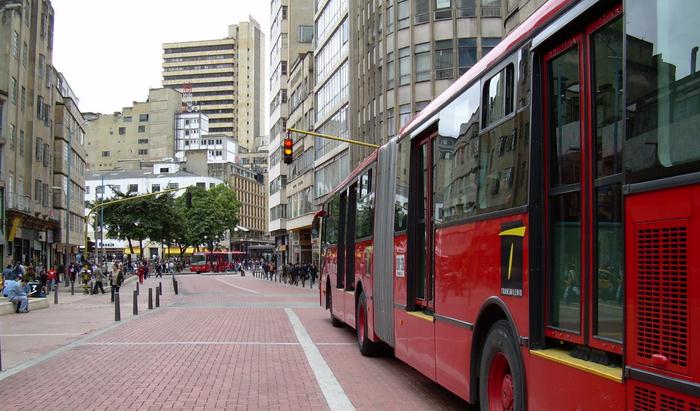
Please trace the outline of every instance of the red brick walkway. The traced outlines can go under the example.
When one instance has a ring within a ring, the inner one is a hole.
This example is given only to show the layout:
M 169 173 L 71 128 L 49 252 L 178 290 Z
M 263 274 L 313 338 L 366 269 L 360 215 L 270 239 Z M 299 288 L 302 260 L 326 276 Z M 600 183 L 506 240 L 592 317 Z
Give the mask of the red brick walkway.
M 50 409 L 117 409 L 122 410 L 177 409 L 314 410 L 319 409 L 340 409 L 342 404 L 359 409 L 397 410 L 414 409 L 465 409 L 467 404 L 394 358 L 365 358 L 358 353 L 352 330 L 331 328 L 327 313 L 318 306 L 318 291 L 285 286 L 249 277 L 192 275 L 178 277 L 181 294 L 175 298 L 167 288 L 164 302 L 169 305 L 146 314 L 143 287 L 140 300 L 142 315 L 131 320 L 131 299 L 123 298 L 122 309 L 125 321 L 114 327 L 109 308 L 94 311 L 92 318 L 102 316 L 106 317 L 92 334 L 68 338 L 57 351 L 40 354 L 20 367 L 25 369 L 0 373 L 0 397 L 3 410 Z M 298 317 L 310 340 L 306 344 L 293 326 L 292 317 Z M 331 373 L 327 381 L 316 380 L 324 366 Z M 320 353 L 321 363 L 308 356 L 313 349 Z M 331 392 L 335 386 L 340 392 Z

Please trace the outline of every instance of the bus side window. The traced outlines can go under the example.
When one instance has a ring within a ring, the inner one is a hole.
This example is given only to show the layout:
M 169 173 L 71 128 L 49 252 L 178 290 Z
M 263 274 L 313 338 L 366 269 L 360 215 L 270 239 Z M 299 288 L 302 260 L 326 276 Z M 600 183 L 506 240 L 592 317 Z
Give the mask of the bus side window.
M 398 157 L 396 163 L 396 187 L 394 209 L 394 222 L 395 232 L 404 232 L 407 228 L 408 208 L 409 162 L 410 142 L 410 138 L 405 138 L 398 143 Z

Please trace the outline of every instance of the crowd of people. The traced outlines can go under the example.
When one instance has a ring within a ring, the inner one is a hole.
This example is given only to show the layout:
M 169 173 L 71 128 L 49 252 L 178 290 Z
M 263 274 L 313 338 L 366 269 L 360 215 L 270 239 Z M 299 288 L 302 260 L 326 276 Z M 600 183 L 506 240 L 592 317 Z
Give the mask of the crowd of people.
M 110 261 L 103 261 L 99 263 L 93 260 L 84 261 L 80 263 L 74 262 L 66 266 L 62 264 L 48 269 L 40 265 L 35 265 L 31 260 L 28 264 L 14 263 L 9 264 L 2 270 L 2 294 L 10 301 L 16 304 L 16 312 L 25 313 L 29 311 L 29 297 L 45 297 L 62 284 L 67 286 L 78 284 L 85 294 L 105 293 L 105 286 L 107 282 L 117 293 L 126 278 L 132 275 L 137 275 L 141 283 L 154 272 L 156 277 L 161 277 L 165 273 L 173 273 L 181 271 L 183 267 L 182 262 L 178 259 L 173 258 L 167 259 L 158 258 L 151 260 L 139 258 L 135 259 L 114 259 Z
M 288 284 L 297 285 L 301 282 L 302 287 L 306 287 L 306 282 L 309 281 L 310 287 L 313 287 L 318 275 L 318 271 L 314 264 L 306 263 L 293 263 L 284 264 L 278 269 L 273 262 L 269 262 L 261 259 L 252 261 L 251 266 L 254 276 L 272 281 L 277 281 Z

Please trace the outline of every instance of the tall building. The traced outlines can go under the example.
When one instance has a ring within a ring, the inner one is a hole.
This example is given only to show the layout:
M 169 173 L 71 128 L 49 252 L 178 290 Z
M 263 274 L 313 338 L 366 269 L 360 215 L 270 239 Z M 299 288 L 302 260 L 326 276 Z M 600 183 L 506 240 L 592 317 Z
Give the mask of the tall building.
M 270 97 L 271 95 L 270 112 L 269 177 L 270 181 L 269 220 L 269 230 L 275 238 L 277 249 L 277 265 L 287 260 L 288 239 L 285 224 L 288 211 L 287 196 L 285 190 L 287 179 L 288 167 L 281 160 L 281 146 L 289 115 L 288 102 L 288 77 L 290 65 L 300 56 L 313 50 L 313 0 L 272 0 L 271 7 Z
M 286 190 L 288 209 L 286 227 L 288 234 L 288 251 L 289 261 L 303 263 L 318 262 L 318 258 L 312 258 L 312 225 L 315 209 L 313 204 L 314 196 L 314 138 L 310 136 L 295 135 L 293 163 L 288 166 Z M 291 64 L 288 86 L 289 92 L 289 117 L 286 123 L 292 128 L 306 130 L 314 130 L 314 57 L 312 52 L 299 55 Z
M 5 263 L 11 260 L 27 262 L 31 261 L 45 266 L 54 263 L 52 249 L 55 228 L 59 227 L 59 212 L 54 209 L 52 191 L 54 176 L 53 168 L 54 112 L 57 95 L 55 71 L 52 67 L 54 14 L 50 1 L 23 1 L 0 2 L 0 97 L 0 125 L 2 168 L 2 178 L 6 192 L 2 225 L 3 241 L 1 254 Z
M 55 108 L 55 115 L 53 149 L 53 204 L 58 213 L 60 221 L 60 231 L 54 231 L 53 241 L 56 252 L 56 264 L 74 262 L 80 247 L 84 242 L 84 205 L 86 162 L 85 137 L 84 126 L 86 122 L 78 107 L 78 100 L 62 74 L 57 73 L 57 100 Z
M 224 133 L 233 137 L 245 148 L 252 151 L 255 137 L 264 134 L 264 56 L 264 36 L 257 21 L 249 16 L 249 20 L 229 26 L 227 37 L 221 39 L 168 43 L 163 44 L 163 86 L 178 90 L 185 95 L 184 107 L 206 114 L 209 118 L 209 131 L 213 133 Z
M 121 170 L 138 169 L 147 164 L 174 158 L 175 152 L 176 113 L 181 110 L 181 93 L 168 88 L 150 89 L 147 102 L 134 102 L 133 107 L 124 107 L 121 112 L 100 115 L 86 125 L 86 136 L 87 148 L 90 154 L 88 157 L 89 169 L 93 171 L 123 169 Z

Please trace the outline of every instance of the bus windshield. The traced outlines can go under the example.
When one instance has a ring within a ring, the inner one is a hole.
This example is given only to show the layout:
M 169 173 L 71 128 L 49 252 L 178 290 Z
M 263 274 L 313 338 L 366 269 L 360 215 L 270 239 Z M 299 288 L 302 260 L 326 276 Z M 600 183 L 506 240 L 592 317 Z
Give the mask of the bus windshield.
M 190 264 L 193 265 L 201 265 L 206 263 L 206 259 L 205 255 L 201 254 L 195 254 L 191 257 L 190 262 Z

